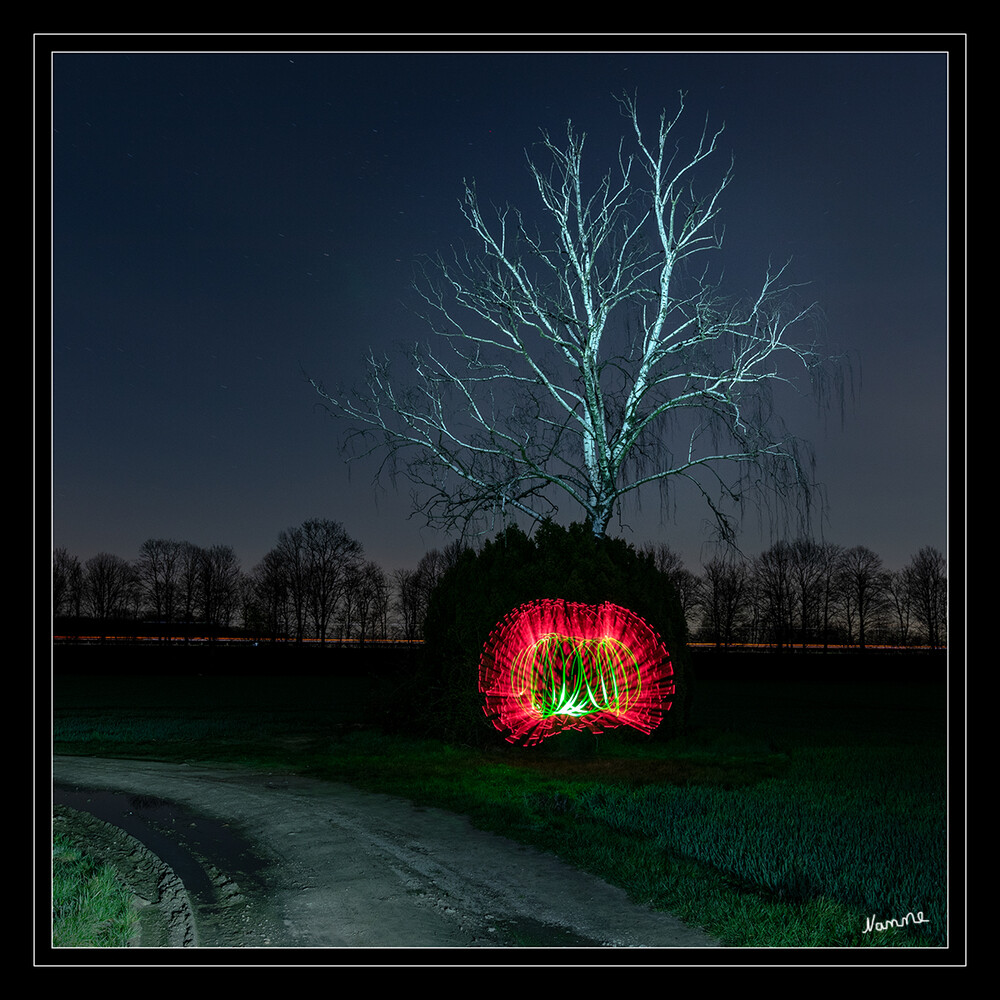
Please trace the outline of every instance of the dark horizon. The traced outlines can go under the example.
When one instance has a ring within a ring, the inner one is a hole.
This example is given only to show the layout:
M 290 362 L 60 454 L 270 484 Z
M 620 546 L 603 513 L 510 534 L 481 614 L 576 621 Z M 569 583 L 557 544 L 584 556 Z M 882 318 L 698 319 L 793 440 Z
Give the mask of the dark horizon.
M 56 546 L 53 551 L 58 548 L 65 549 L 68 555 L 78 559 L 83 569 L 88 561 L 98 555 L 108 555 L 117 556 L 131 563 L 136 563 L 142 544 L 152 540 L 161 540 L 175 542 L 190 542 L 190 539 L 162 539 L 148 536 L 140 542 L 134 556 L 108 550 L 102 550 L 93 553 L 84 558 L 66 546 Z M 421 558 L 425 555 L 434 551 L 442 552 L 445 545 L 435 545 L 418 554 L 412 565 L 383 565 L 369 556 L 363 539 L 355 539 L 362 545 L 365 561 L 373 561 L 382 567 L 390 577 L 394 570 L 415 570 Z M 947 559 L 947 551 L 930 545 L 920 545 L 909 554 L 899 566 L 891 566 L 886 563 L 881 552 L 869 546 L 862 546 L 869 549 L 882 560 L 882 568 L 896 572 L 902 570 L 922 549 L 933 549 L 939 552 Z M 725 556 L 728 552 L 722 543 L 706 543 L 706 550 L 711 551 L 704 563 L 691 564 L 684 560 L 684 567 L 696 576 L 701 576 L 706 562 L 715 556 Z M 260 560 L 250 563 L 244 560 L 240 552 L 233 547 L 234 552 L 244 573 L 251 573 Z M 747 552 L 740 549 L 740 553 L 751 563 L 755 557 L 770 549 L 770 545 L 758 551 Z M 646 543 L 634 542 L 626 536 L 625 540 L 634 545 L 637 550 L 642 551 Z M 214 542 L 210 540 L 205 545 L 196 547 L 207 549 L 215 545 L 228 545 L 224 542 Z M 265 549 L 262 556 L 276 546 L 278 539 L 277 532 L 272 544 Z M 494 542 L 497 536 L 494 534 L 483 537 L 482 541 Z M 857 547 L 850 544 L 841 545 L 843 551 Z M 683 555 L 671 546 L 672 551 L 683 559 Z M 786 539 L 775 539 L 774 545 Z M 474 547 L 478 543 L 474 539 L 470 544 Z M 647 544 L 658 544 L 654 539 Z M 669 540 L 662 543 L 670 546 Z M 445 540 L 446 544 L 455 539 Z

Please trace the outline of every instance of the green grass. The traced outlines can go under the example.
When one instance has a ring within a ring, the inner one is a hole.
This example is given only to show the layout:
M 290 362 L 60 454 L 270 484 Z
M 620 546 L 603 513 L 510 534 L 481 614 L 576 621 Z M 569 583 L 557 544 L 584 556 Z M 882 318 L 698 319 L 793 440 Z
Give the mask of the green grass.
M 946 749 L 942 687 L 869 684 L 856 689 L 830 684 L 700 683 L 691 731 L 669 742 L 585 737 L 580 748 L 558 738 L 533 751 L 478 752 L 431 741 L 392 737 L 356 723 L 366 683 L 302 678 L 232 682 L 203 678 L 162 688 L 142 681 L 60 682 L 56 689 L 55 752 L 237 762 L 249 767 L 282 767 L 323 779 L 337 780 L 467 814 L 475 824 L 554 852 L 567 861 L 623 887 L 632 898 L 704 927 L 728 945 L 743 947 L 940 947 L 947 943 L 947 878 Z M 899 918 L 923 910 L 927 925 L 864 933 L 867 919 Z
M 110 866 L 97 863 L 58 834 L 54 839 L 52 853 L 52 942 L 54 947 L 123 947 L 127 945 L 137 924 L 131 895 L 119 882 L 115 872 Z

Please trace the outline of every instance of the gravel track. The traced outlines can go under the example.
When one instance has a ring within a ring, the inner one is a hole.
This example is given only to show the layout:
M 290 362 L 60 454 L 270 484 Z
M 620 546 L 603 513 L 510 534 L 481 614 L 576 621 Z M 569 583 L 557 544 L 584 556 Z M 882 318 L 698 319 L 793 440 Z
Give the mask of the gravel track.
M 670 915 L 633 904 L 623 891 L 565 864 L 551 855 L 474 828 L 464 817 L 342 785 L 282 774 L 261 774 L 230 767 L 61 757 L 54 758 L 54 823 L 96 855 L 113 863 L 135 896 L 140 918 L 135 947 L 262 948 L 695 948 L 719 946 L 716 940 Z

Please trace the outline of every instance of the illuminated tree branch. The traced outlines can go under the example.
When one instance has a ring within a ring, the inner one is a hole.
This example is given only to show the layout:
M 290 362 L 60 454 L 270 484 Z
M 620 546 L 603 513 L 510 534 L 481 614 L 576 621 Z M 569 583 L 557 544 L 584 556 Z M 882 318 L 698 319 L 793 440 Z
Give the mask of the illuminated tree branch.
M 622 139 L 615 166 L 588 190 L 582 173 L 585 138 L 568 123 L 564 145 L 541 133 L 548 169 L 527 157 L 548 228 L 538 228 L 513 207 L 501 207 L 487 218 L 473 182 L 465 181 L 461 206 L 476 246 L 428 261 L 416 283 L 435 341 L 408 351 L 414 378 L 397 383 L 386 358 L 369 356 L 367 386 L 360 394 L 333 393 L 311 380 L 335 413 L 353 422 L 360 455 L 383 454 L 390 469 L 399 455 L 415 490 L 415 506 L 432 522 L 452 529 L 486 516 L 489 526 L 514 510 L 536 520 L 554 514 L 565 500 L 581 510 L 601 536 L 624 498 L 648 486 L 688 481 L 703 495 L 724 534 L 733 534 L 728 511 L 754 493 L 810 502 L 812 484 L 796 443 L 776 425 L 768 391 L 798 371 L 815 388 L 828 360 L 813 343 L 796 343 L 794 333 L 817 317 L 814 307 L 792 307 L 796 288 L 785 280 L 786 266 L 768 269 L 758 294 L 747 301 L 726 300 L 694 259 L 723 245 L 716 223 L 722 195 L 732 179 L 732 164 L 706 194 L 695 189 L 694 173 L 716 151 L 722 131 L 704 125 L 692 151 L 682 156 L 673 138 L 684 109 L 683 94 L 675 117 L 662 114 L 655 142 L 646 142 L 633 98 L 619 102 L 635 143 L 630 156 Z

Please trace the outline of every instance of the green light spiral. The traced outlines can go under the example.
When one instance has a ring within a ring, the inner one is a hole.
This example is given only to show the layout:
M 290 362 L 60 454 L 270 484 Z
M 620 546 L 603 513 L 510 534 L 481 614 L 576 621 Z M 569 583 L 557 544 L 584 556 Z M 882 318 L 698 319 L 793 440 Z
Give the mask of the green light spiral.
M 616 716 L 626 713 L 641 691 L 641 681 L 636 658 L 625 644 L 611 636 L 587 639 L 550 632 L 519 652 L 511 664 L 511 689 L 527 708 L 542 718 L 557 716 L 581 717 L 597 712 L 608 712 Z

